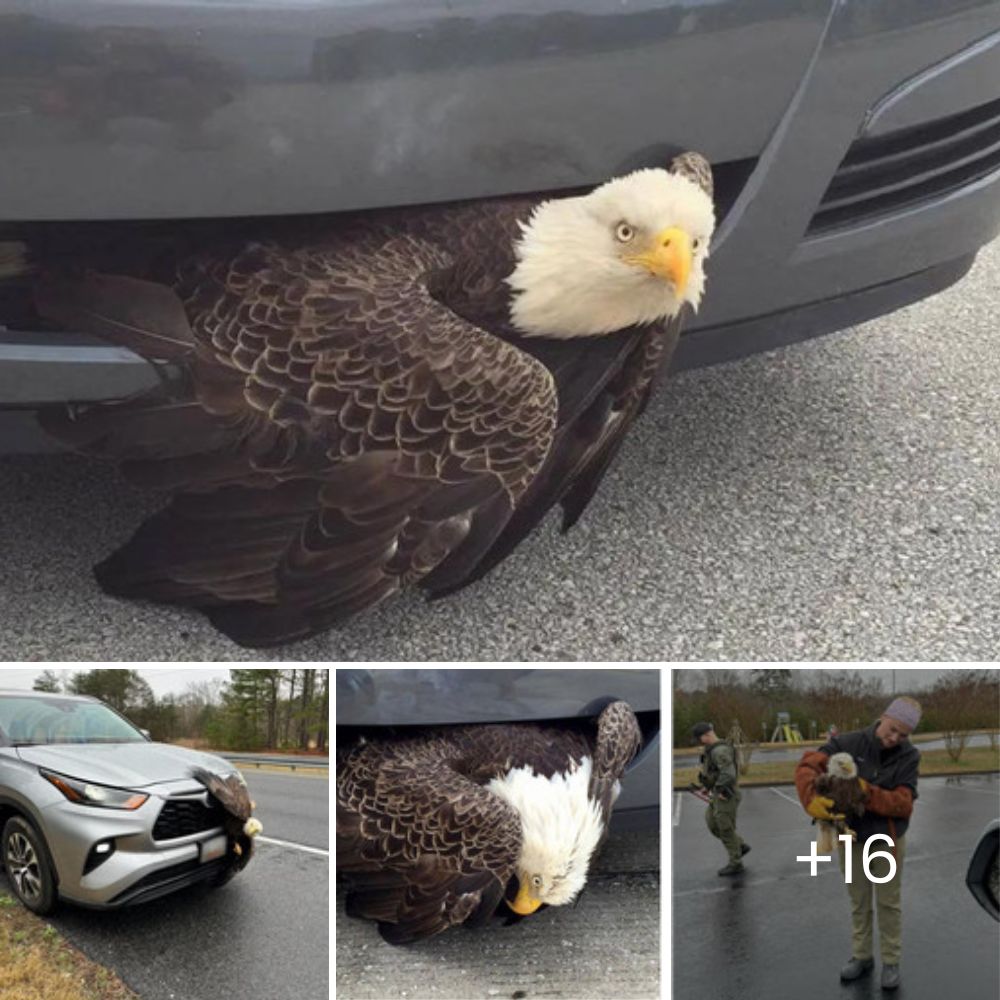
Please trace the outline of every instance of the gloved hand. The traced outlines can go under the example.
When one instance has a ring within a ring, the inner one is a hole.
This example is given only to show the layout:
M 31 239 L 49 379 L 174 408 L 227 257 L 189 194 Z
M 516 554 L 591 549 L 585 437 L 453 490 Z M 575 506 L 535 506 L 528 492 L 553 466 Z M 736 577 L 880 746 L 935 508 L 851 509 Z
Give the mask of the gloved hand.
M 811 816 L 816 819 L 830 822 L 839 819 L 844 819 L 846 814 L 831 812 L 834 802 L 832 799 L 819 795 L 815 795 L 810 801 L 806 808 L 807 813 Z
M 732 797 L 732 793 L 728 789 L 724 788 L 718 788 L 715 792 L 715 796 L 719 799 L 723 801 L 727 801 Z

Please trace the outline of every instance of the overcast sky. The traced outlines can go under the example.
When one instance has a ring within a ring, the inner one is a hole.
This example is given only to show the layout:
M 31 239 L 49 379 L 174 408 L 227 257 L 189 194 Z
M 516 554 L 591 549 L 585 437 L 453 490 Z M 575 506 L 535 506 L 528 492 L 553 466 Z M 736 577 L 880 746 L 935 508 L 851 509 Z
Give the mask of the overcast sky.
M 900 694 L 932 686 L 941 675 L 955 670 L 976 669 L 972 667 L 961 666 L 948 668 L 933 667 L 927 668 L 881 668 L 867 667 L 845 668 L 791 668 L 797 673 L 801 671 L 815 674 L 819 669 L 827 676 L 847 675 L 857 672 L 867 675 L 875 675 L 881 679 L 884 691 L 888 694 L 892 694 L 895 683 L 895 693 Z M 701 689 L 704 685 L 704 669 L 676 670 L 674 684 L 685 690 Z
M 178 667 L 162 668 L 141 668 L 137 671 L 149 684 L 157 697 L 162 697 L 168 694 L 182 694 L 190 683 L 196 681 L 229 680 L 229 668 Z M 33 668 L 0 668 L 0 688 L 32 689 L 35 679 L 47 668 L 41 666 Z M 49 667 L 63 679 L 78 671 L 95 668 L 82 667 L 61 668 Z

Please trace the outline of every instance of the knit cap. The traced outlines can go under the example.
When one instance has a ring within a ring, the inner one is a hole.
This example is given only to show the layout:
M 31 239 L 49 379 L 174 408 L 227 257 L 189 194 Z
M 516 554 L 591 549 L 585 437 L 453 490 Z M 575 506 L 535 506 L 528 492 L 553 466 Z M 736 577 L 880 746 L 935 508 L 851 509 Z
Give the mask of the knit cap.
M 699 722 L 692 728 L 692 737 L 696 742 L 705 734 L 713 730 L 712 724 L 707 722 Z
M 916 728 L 920 720 L 922 711 L 919 703 L 915 699 L 905 696 L 895 698 L 885 710 L 884 714 L 908 726 L 912 730 Z

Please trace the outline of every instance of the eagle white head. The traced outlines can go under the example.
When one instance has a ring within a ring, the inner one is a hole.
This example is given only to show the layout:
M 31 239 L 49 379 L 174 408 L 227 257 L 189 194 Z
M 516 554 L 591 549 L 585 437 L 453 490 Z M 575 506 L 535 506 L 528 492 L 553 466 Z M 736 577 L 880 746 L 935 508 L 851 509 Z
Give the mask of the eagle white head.
M 522 846 L 516 869 L 519 886 L 517 897 L 510 906 L 516 913 L 530 914 L 543 903 L 555 906 L 571 902 L 584 886 L 591 857 L 604 832 L 604 824 L 599 805 L 588 797 L 592 761 L 586 756 L 579 765 L 573 765 L 568 772 L 547 778 L 535 773 L 531 767 L 516 768 L 489 783 L 490 790 L 510 803 L 519 813 L 522 824 Z
M 513 292 L 511 320 L 526 335 L 566 338 L 603 335 L 635 325 L 654 323 L 675 315 L 686 302 L 697 310 L 705 284 L 704 266 L 716 221 L 710 194 L 690 177 L 664 169 L 643 169 L 605 183 L 587 195 L 546 201 L 536 207 L 515 245 L 516 267 L 507 280 Z
M 832 777 L 843 779 L 854 779 L 858 774 L 856 763 L 850 754 L 845 752 L 840 752 L 832 755 L 829 759 L 827 769 L 827 773 Z

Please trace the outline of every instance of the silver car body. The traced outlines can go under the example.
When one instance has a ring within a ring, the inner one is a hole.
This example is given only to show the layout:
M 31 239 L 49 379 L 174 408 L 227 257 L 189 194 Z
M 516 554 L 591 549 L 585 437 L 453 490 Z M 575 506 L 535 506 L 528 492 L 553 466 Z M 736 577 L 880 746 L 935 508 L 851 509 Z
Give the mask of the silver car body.
M 0 729 L 0 826 L 15 812 L 26 818 L 44 838 L 62 898 L 78 904 L 104 908 L 146 901 L 212 876 L 222 868 L 227 843 L 219 812 L 204 787 L 189 775 L 195 765 L 223 775 L 234 770 L 232 765 L 221 757 L 148 741 L 85 744 L 81 743 L 12 746 L 10 737 Z M 144 793 L 149 798 L 134 811 L 97 807 L 71 802 L 40 773 L 42 769 L 76 780 Z M 23 697 L 98 702 L 88 697 L 0 691 L 0 700 Z M 113 839 L 115 851 L 89 871 L 85 871 L 94 845 Z

